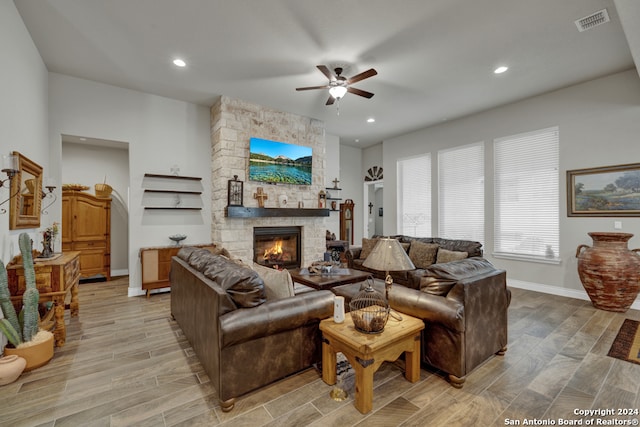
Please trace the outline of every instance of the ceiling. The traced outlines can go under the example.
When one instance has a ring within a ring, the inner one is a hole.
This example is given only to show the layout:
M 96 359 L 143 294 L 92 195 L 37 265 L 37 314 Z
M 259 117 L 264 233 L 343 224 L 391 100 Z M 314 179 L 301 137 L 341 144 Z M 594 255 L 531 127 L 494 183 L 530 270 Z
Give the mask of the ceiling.
M 640 0 L 622 0 L 296 0 L 14 0 L 17 7 L 49 71 L 208 106 L 221 94 L 325 121 L 327 132 L 340 137 L 340 143 L 362 148 L 414 130 L 634 67 L 634 56 L 640 64 Z M 294 88 L 327 84 L 325 76 L 315 68 L 319 64 L 344 66 L 347 77 L 374 67 L 379 74 L 353 86 L 376 94 L 369 100 L 349 93 L 336 105 L 324 106 L 329 94 L 323 90 L 298 92 Z M 579 33 L 573 21 L 606 8 L 612 21 Z M 179 69 L 171 63 L 176 56 L 185 59 L 187 66 Z M 498 65 L 510 66 L 501 76 L 492 73 Z M 368 117 L 375 117 L 376 123 L 366 123 Z

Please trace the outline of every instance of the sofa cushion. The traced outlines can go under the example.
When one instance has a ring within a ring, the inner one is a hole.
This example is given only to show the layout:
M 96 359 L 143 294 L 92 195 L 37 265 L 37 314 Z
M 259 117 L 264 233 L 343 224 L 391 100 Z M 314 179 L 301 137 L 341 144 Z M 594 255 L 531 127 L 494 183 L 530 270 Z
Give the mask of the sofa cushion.
M 454 261 L 465 259 L 467 258 L 468 254 L 467 252 L 453 251 L 448 250 L 440 248 L 437 253 L 436 263 L 440 264 L 443 263 L 448 263 Z
M 379 238 L 370 239 L 366 238 L 362 238 L 362 249 L 360 253 L 360 259 L 365 260 L 368 256 L 372 251 L 378 242 Z
M 495 268 L 490 262 L 483 258 L 475 257 L 446 263 L 436 263 L 426 269 L 420 283 L 420 290 L 427 293 L 444 296 L 448 294 L 452 287 L 460 280 L 495 270 Z
M 420 284 L 420 291 L 434 295 L 445 296 L 457 282 L 457 280 L 453 279 L 440 278 L 436 277 L 422 277 Z
M 193 249 L 186 260 L 193 268 L 203 273 L 206 268 L 211 260 L 213 255 L 209 250 L 202 248 L 191 248 Z
M 266 267 L 260 264 L 254 263 L 253 268 L 263 280 L 264 284 L 266 297 L 267 301 L 271 301 L 295 296 L 293 280 L 292 279 L 289 272 L 285 269 L 280 271 L 275 269 Z
M 409 257 L 413 263 L 416 268 L 426 268 L 433 264 L 436 260 L 437 255 L 439 246 L 437 244 L 425 243 L 416 240 L 411 243 L 409 250 Z
M 209 254 L 208 261 L 201 271 L 207 278 L 214 281 L 224 289 L 238 307 L 254 307 L 260 305 L 266 301 L 264 283 L 257 273 L 248 267 L 242 266 L 224 256 Z M 194 260 L 195 264 L 202 265 L 203 260 Z M 194 254 L 192 254 L 189 263 L 194 258 Z

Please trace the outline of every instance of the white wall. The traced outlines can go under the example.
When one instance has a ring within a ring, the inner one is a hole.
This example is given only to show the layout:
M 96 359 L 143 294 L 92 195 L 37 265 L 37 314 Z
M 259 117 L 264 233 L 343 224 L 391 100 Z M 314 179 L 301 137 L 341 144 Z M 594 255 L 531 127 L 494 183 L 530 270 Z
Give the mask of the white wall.
M 8 155 L 13 151 L 18 151 L 42 166 L 45 175 L 49 168 L 49 153 L 47 135 L 47 71 L 41 58 L 12 1 L 8 0 L 0 0 L 0 51 L 4 57 L 0 69 L 0 145 L 0 156 Z M 0 207 L 7 210 L 5 214 L 0 213 L 0 259 L 5 265 L 19 252 L 18 237 L 21 232 L 28 232 L 35 243 L 40 241 L 38 230 L 32 229 L 9 230 L 9 201 Z M 0 203 L 9 197 L 8 180 L 0 190 Z M 4 348 L 7 342 L 5 336 L 0 333 L 0 349 Z M 2 172 L 0 180 L 7 179 L 6 175 Z M 0 309 L 0 318 L 3 317 Z
M 62 141 L 62 183 L 84 184 L 91 188 L 85 192 L 95 195 L 95 184 L 106 182 L 112 189 L 110 239 L 111 243 L 110 256 L 111 276 L 120 276 L 128 274 L 128 215 L 129 171 L 129 156 L 128 147 L 125 143 L 117 147 L 102 146 L 67 142 Z
M 555 293 L 578 297 L 585 295 L 578 277 L 575 250 L 579 244 L 592 244 L 587 231 L 613 231 L 614 218 L 598 218 L 566 217 L 566 170 L 640 162 L 640 145 L 637 140 L 640 133 L 640 81 L 636 70 L 629 70 L 515 103 L 388 140 L 383 143 L 385 180 L 384 206 L 396 206 L 396 163 L 398 159 L 431 151 L 435 171 L 438 150 L 481 141 L 485 141 L 485 201 L 485 256 L 498 266 L 505 269 L 510 283 L 518 283 L 523 286 L 535 286 L 543 291 L 547 285 Z M 492 141 L 496 138 L 544 128 L 559 125 L 560 139 L 560 249 L 561 265 L 553 265 L 493 258 L 493 212 Z M 630 248 L 640 247 L 640 218 L 622 218 L 623 231 L 637 234 L 630 241 Z M 389 209 L 384 216 L 385 233 L 396 230 L 396 209 Z M 437 192 L 433 192 L 433 210 L 437 212 Z
M 340 147 L 340 173 L 341 181 L 340 185 L 342 189 L 341 194 L 341 199 L 352 199 L 354 203 L 354 245 L 359 245 L 363 236 L 363 227 L 362 223 L 364 214 L 363 207 L 363 186 L 364 178 L 361 174 L 362 166 L 362 150 L 358 148 L 342 145 Z M 339 232 L 335 234 L 339 239 Z M 337 212 L 330 215 L 339 215 Z
M 337 178 L 340 181 L 337 187 L 341 188 L 344 184 L 341 179 L 340 147 L 339 138 L 336 136 L 325 133 L 326 166 L 325 167 L 325 187 L 333 188 L 334 186 L 333 180 Z M 337 236 L 339 236 L 339 212 L 331 212 L 325 223 L 328 229 Z M 342 197 L 343 190 L 334 194 L 332 192 L 332 197 Z M 331 207 L 329 202 L 327 208 Z
M 41 58 L 12 1 L 2 0 L 0 4 L 0 50 L 3 58 L 0 70 L 0 142 L 0 156 L 8 155 L 13 151 L 18 151 L 43 167 L 44 177 L 49 172 L 49 153 L 47 127 L 47 71 Z M 18 235 L 22 232 L 28 232 L 36 243 L 41 240 L 34 229 L 9 230 L 9 201 L 0 207 L 6 209 L 6 213 L 0 215 L 0 257 L 6 265 L 18 252 Z M 8 180 L 0 190 L 0 203 L 9 197 Z M 2 172 L 0 179 L 7 179 L 6 175 Z M 42 229 L 50 224 L 42 223 Z
M 130 204 L 129 209 L 129 295 L 141 295 L 139 252 L 140 247 L 171 245 L 168 235 L 180 233 L 188 235 L 186 243 L 207 243 L 211 234 L 211 209 L 209 201 L 211 194 L 211 157 L 209 108 L 54 73 L 49 73 L 49 138 L 54 176 L 59 183 L 61 178 L 61 135 L 75 135 L 129 143 Z M 170 174 L 172 165 L 179 165 L 181 175 L 198 176 L 203 178 L 202 210 L 185 212 L 175 211 L 145 211 L 142 203 L 143 191 L 142 182 L 145 173 Z M 57 204 L 57 216 L 61 216 L 61 207 Z

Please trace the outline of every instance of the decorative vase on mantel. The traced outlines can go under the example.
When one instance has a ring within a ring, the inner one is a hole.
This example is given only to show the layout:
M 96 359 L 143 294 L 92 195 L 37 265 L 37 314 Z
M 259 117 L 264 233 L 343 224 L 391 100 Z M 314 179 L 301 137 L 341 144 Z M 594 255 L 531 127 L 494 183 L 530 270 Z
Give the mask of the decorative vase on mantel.
M 578 271 L 580 279 L 589 297 L 596 308 L 608 311 L 621 312 L 626 312 L 635 300 L 640 290 L 640 255 L 637 253 L 640 249 L 628 250 L 628 240 L 634 235 L 630 233 L 608 232 L 589 232 L 588 234 L 593 240 L 593 247 L 582 244 L 577 247 L 576 254 L 578 261 Z

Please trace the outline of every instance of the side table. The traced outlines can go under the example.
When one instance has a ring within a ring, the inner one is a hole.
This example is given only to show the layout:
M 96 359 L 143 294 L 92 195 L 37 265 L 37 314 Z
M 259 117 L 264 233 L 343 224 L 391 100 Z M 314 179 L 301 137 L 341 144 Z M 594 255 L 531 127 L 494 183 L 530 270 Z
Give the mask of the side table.
M 36 279 L 36 284 L 40 295 L 39 302 L 53 301 L 54 305 L 54 313 L 56 321 L 55 328 L 53 332 L 56 346 L 61 348 L 66 342 L 66 328 L 64 319 L 65 301 L 66 296 L 70 293 L 70 302 L 69 306 L 71 317 L 77 317 L 79 313 L 78 287 L 80 275 L 80 251 L 69 251 L 61 254 L 57 254 L 50 259 L 35 259 L 34 264 Z M 23 265 L 12 261 L 7 267 L 9 289 L 11 296 L 11 301 L 18 312 L 22 304 L 22 296 L 26 289 Z
M 417 382 L 420 377 L 420 332 L 425 326 L 423 321 L 402 313 L 403 320 L 399 321 L 390 318 L 382 332 L 378 334 L 367 334 L 356 331 L 351 318 L 348 314 L 343 323 L 335 323 L 333 317 L 320 321 L 320 329 L 323 335 L 322 354 L 322 373 L 324 382 L 330 385 L 336 384 L 336 353 L 342 351 L 355 371 L 355 379 L 356 389 L 354 405 L 362 414 L 367 413 L 372 410 L 373 388 L 373 376 L 384 361 L 395 361 L 401 354 L 405 352 L 405 378 L 411 382 Z

